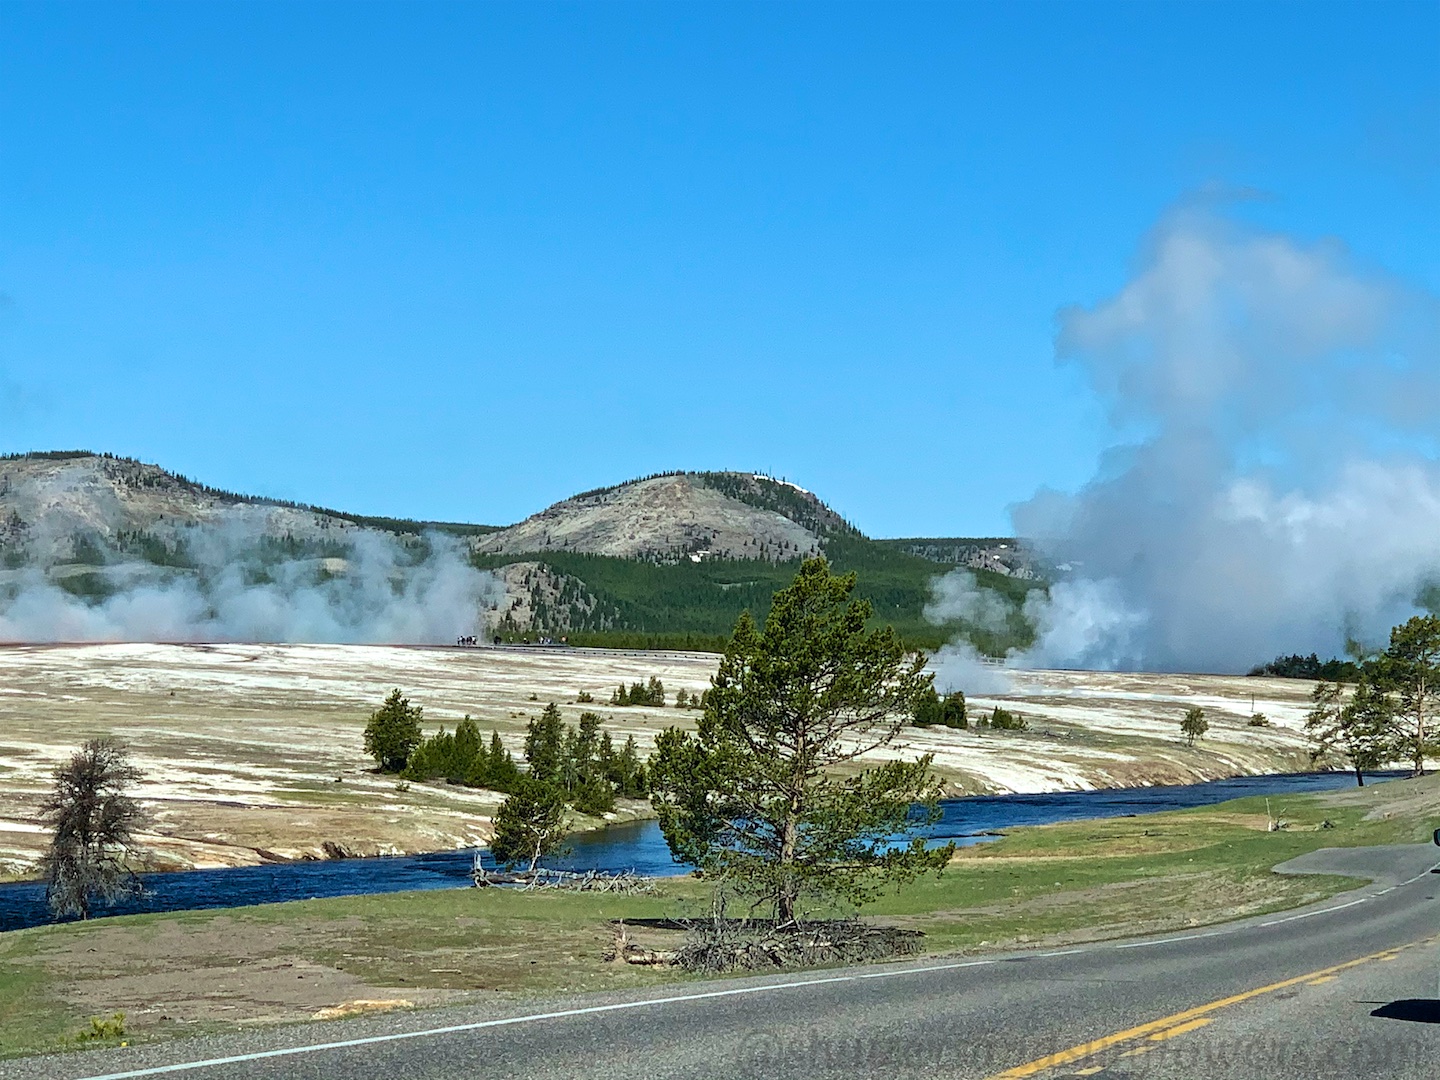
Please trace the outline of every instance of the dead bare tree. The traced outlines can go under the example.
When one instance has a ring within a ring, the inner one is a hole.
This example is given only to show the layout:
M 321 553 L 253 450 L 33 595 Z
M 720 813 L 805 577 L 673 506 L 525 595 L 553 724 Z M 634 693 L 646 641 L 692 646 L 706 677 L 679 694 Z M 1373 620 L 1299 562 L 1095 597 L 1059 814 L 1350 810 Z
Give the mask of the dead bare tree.
M 41 807 L 42 821 L 54 832 L 41 866 L 47 880 L 47 900 L 54 916 L 88 918 L 96 901 L 107 903 L 139 891 L 139 881 L 131 867 L 139 851 L 135 836 L 145 819 L 144 810 L 126 793 L 142 775 L 130 762 L 125 746 L 109 738 L 89 740 L 68 762 L 56 771 L 54 788 Z

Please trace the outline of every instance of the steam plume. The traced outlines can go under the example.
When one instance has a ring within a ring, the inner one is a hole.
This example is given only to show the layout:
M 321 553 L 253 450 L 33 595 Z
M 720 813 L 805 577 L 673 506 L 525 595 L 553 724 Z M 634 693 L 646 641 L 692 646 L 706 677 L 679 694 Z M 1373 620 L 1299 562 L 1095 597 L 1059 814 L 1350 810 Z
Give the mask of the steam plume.
M 102 572 L 112 591 L 101 600 L 85 600 L 61 588 L 37 566 L 17 573 L 0 592 L 0 641 L 228 641 L 396 643 L 441 643 L 481 630 L 481 610 L 503 592 L 494 576 L 469 566 L 459 545 L 449 537 L 431 534 L 417 550 L 384 533 L 358 529 L 345 536 L 344 558 L 276 558 L 257 547 L 258 536 L 242 515 L 222 524 L 185 530 L 192 565 L 180 571 L 134 560 L 111 563 Z
M 1171 215 L 1157 228 L 1134 278 L 1107 301 L 1061 312 L 1057 345 L 1059 358 L 1081 364 L 1108 407 L 1118 437 L 1093 480 L 1073 496 L 1044 490 L 1012 512 L 1017 533 L 1071 572 L 1025 608 L 1040 630 L 1035 647 L 1015 661 L 1025 665 L 1237 672 L 1284 652 L 1339 653 L 1349 639 L 1382 642 L 1389 626 L 1415 612 L 1440 577 L 1440 357 L 1436 298 L 1363 267 L 1335 243 L 1310 244 L 1240 226 L 1209 209 L 1189 207 Z

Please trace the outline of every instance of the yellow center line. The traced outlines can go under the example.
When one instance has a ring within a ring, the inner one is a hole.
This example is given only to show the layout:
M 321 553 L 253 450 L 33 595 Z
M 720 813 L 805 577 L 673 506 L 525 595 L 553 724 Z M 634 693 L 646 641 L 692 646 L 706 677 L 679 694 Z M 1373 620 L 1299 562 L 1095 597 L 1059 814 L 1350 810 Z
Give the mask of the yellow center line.
M 1148 1036 L 1149 1041 L 1163 1041 L 1196 1030 L 1213 1022 L 1214 1017 L 1199 1017 L 1177 1026 Z
M 1183 1027 L 1189 1031 L 1188 1022 L 1203 1017 L 1210 1013 L 1274 992 L 1314 980 L 1331 978 L 1344 971 L 1375 960 L 1392 959 L 1401 951 L 1434 942 L 1438 938 L 1433 937 L 1370 954 L 1347 962 L 1243 992 L 1189 1009 L 1081 1044 L 1011 1068 L 991 1076 L 986 1080 L 1015 1080 L 1033 1076 L 1055 1067 L 1079 1061 L 1118 1045 Z M 1172 1034 L 1182 1034 L 1179 1029 Z
M 1334 982 L 1338 976 L 1332 975 L 1322 975 L 1317 979 L 1312 979 L 1304 985 L 1309 986 L 1323 986 L 1328 982 Z

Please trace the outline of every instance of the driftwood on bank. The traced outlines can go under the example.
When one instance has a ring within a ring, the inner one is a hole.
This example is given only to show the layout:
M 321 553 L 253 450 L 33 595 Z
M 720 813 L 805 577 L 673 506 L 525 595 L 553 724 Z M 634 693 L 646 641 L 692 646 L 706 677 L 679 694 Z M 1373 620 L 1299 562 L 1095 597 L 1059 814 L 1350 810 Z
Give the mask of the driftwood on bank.
M 581 873 L 537 868 L 531 871 L 512 872 L 492 870 L 477 866 L 471 876 L 476 887 L 499 885 L 515 886 L 523 890 L 554 889 L 584 892 L 620 893 L 629 895 L 650 894 L 655 891 L 655 880 L 629 871 L 612 873 L 593 870 Z

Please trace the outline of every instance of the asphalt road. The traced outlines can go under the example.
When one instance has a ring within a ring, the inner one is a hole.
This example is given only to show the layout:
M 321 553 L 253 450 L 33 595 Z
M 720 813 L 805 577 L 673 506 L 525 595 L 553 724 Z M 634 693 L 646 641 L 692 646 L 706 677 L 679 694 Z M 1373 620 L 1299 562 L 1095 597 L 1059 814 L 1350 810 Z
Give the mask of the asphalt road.
M 30 1080 L 163 1076 L 213 1080 L 447 1080 L 464 1077 L 737 1078 L 905 1078 L 1072 1077 L 1242 1080 L 1407 1079 L 1440 1076 L 1440 881 L 1433 847 L 1398 847 L 1313 854 L 1293 868 L 1368 874 L 1376 884 L 1308 910 L 1159 938 L 1093 945 L 1073 950 L 859 968 L 750 980 L 689 983 L 640 995 L 605 995 L 504 1006 L 452 1008 L 0 1063 L 0 1077 Z

